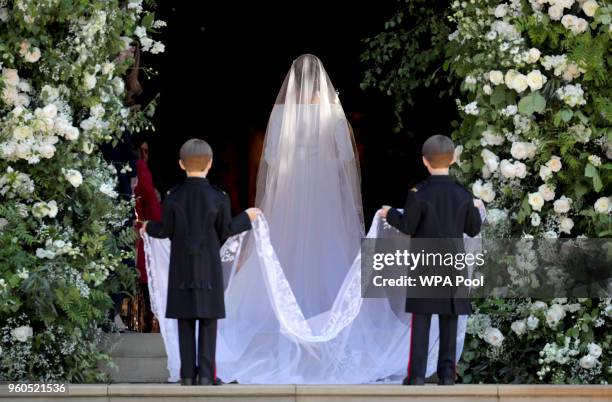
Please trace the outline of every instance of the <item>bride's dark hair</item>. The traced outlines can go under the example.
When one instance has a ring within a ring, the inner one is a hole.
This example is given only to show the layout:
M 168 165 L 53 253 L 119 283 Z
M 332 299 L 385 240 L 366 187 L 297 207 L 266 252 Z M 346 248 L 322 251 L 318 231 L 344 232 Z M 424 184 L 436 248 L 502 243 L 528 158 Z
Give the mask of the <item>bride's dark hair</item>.
M 312 54 L 302 54 L 293 61 L 276 101 L 276 104 L 284 104 L 291 100 L 297 104 L 320 104 L 321 86 L 326 85 L 331 87 L 331 82 L 322 82 L 328 80 L 323 64 L 319 58 Z M 331 91 L 328 96 L 329 103 L 336 103 L 335 92 Z

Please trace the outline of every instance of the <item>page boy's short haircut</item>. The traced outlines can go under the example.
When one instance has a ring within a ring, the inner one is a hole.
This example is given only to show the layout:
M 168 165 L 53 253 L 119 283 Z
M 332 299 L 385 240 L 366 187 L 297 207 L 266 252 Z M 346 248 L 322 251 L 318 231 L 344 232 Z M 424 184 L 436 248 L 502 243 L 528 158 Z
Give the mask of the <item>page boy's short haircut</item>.
M 452 140 L 448 137 L 441 135 L 434 135 L 427 139 L 423 145 L 422 150 L 422 154 L 429 163 L 432 168 L 447 168 L 452 164 L 454 157 L 455 146 Z
M 212 148 L 210 146 L 206 141 L 195 138 L 187 141 L 180 147 L 180 159 L 187 171 L 204 171 L 208 165 L 213 156 Z

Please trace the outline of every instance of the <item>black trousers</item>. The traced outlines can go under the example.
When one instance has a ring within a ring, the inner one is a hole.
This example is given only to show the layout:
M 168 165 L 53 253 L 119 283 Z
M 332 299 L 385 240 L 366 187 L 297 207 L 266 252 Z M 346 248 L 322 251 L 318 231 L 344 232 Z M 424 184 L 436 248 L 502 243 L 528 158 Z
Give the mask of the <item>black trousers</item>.
M 408 380 L 415 378 L 425 378 L 427 363 L 431 314 L 424 314 L 412 313 L 410 348 L 407 375 Z M 439 324 L 440 334 L 439 351 L 437 367 L 437 372 L 438 378 L 454 378 L 455 374 L 456 340 L 458 315 L 439 315 Z
M 215 354 L 216 350 L 217 319 L 178 319 L 179 346 L 181 361 L 181 365 L 180 372 L 181 378 L 189 379 L 190 378 L 195 379 L 197 373 L 202 378 L 206 378 L 214 382 L 216 379 Z M 196 324 L 199 320 L 199 335 L 197 341 L 198 349 L 197 364 L 196 369 Z

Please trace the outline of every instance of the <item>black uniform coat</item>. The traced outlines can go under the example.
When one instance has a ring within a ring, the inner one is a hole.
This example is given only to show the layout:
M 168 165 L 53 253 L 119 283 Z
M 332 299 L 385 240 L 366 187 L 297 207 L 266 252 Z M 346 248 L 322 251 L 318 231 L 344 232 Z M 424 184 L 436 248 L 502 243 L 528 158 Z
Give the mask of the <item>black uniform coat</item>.
M 446 175 L 432 175 L 409 192 L 403 213 L 392 208 L 388 211 L 387 218 L 388 223 L 402 232 L 415 238 L 462 239 L 464 233 L 470 236 L 474 236 L 480 232 L 481 220 L 478 209 L 473 205 L 473 196 L 450 176 Z M 449 289 L 449 299 L 408 298 L 406 302 L 406 312 L 429 314 L 469 314 L 471 310 L 469 299 L 451 297 L 453 291 Z M 455 242 L 453 253 L 463 252 L 463 241 Z M 454 274 L 458 273 L 454 268 L 450 268 Z
M 223 274 L 220 255 L 220 249 L 226 238 L 251 228 L 251 223 L 245 211 L 232 219 L 229 198 L 223 191 L 211 185 L 206 178 L 187 177 L 184 183 L 169 191 L 164 202 L 161 222 L 148 222 L 146 229 L 148 235 L 158 238 L 170 238 L 171 245 L 166 318 L 198 318 L 217 319 L 225 317 Z

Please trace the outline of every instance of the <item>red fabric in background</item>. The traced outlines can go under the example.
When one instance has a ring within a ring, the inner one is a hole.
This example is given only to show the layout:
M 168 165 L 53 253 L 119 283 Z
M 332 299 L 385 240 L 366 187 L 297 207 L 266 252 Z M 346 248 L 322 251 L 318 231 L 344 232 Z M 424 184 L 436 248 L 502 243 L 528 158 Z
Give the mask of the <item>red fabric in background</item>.
M 142 221 L 149 221 L 147 220 L 157 221 L 161 220 L 162 209 L 155 192 L 152 176 L 147 164 L 144 160 L 141 159 L 136 162 L 137 177 L 138 181 L 134 191 L 136 202 L 136 211 L 138 215 L 138 219 Z M 140 274 L 139 279 L 139 283 L 147 283 L 147 276 L 145 262 L 144 247 L 142 239 L 139 237 L 137 243 L 137 268 Z M 140 229 L 141 224 L 137 223 L 135 228 Z

